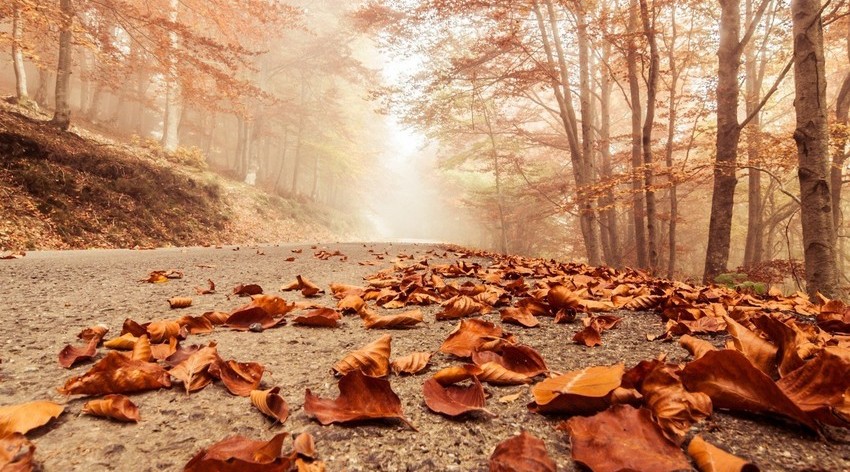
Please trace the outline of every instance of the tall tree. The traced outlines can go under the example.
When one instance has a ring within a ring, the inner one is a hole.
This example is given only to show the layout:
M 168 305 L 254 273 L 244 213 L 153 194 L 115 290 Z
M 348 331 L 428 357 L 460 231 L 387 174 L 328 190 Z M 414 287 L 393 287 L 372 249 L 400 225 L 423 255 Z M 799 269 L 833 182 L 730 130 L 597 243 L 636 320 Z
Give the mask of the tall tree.
M 637 265 L 644 268 L 649 266 L 649 259 L 647 251 L 646 218 L 645 211 L 643 159 L 642 148 L 643 143 L 642 134 L 642 108 L 640 96 L 640 88 L 637 68 L 638 64 L 638 48 L 637 44 L 639 11 L 637 0 L 630 0 L 628 18 L 628 40 L 626 56 L 631 108 L 631 147 L 632 181 L 632 215 L 636 249 Z
M 28 101 L 28 95 L 26 71 L 24 67 L 23 46 L 24 21 L 22 8 L 18 0 L 12 0 L 13 13 L 12 28 L 12 53 L 14 70 L 16 82 L 16 96 L 18 103 L 24 103 Z
M 70 81 L 72 61 L 72 27 L 75 14 L 72 0 L 60 0 L 60 8 L 62 17 L 59 41 L 59 49 L 55 95 L 55 114 L 50 122 L 64 130 L 69 129 L 71 116 L 70 97 Z
M 652 142 L 652 132 L 655 120 L 655 107 L 657 92 L 659 70 L 659 55 L 655 30 L 655 11 L 650 15 L 649 8 L 646 0 L 640 0 L 640 11 L 644 31 L 650 51 L 650 60 L 647 84 L 647 100 L 646 115 L 642 132 L 642 144 L 645 186 L 648 254 L 648 267 L 654 270 L 658 268 L 658 261 L 657 215 L 655 193 L 653 180 L 654 176 Z
M 820 0 L 791 0 L 794 49 L 794 61 L 796 128 L 794 134 L 798 152 L 798 175 L 800 187 L 801 214 L 807 290 L 811 296 L 820 293 L 830 298 L 841 297 L 835 247 L 835 230 L 833 226 L 832 202 L 829 179 L 829 153 L 825 63 L 823 48 L 823 31 Z

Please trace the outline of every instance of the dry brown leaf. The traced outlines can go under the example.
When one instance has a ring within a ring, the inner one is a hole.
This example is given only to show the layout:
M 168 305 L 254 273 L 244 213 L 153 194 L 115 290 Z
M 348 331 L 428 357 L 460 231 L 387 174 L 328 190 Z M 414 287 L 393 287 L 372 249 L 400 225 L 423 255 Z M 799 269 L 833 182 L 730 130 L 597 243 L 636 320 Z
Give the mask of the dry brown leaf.
M 481 368 L 473 364 L 466 364 L 447 367 L 436 372 L 432 378 L 444 386 L 454 384 L 475 377 L 481 373 Z
M 198 287 L 195 288 L 197 294 L 199 295 L 203 295 L 212 294 L 216 293 L 216 287 L 214 282 L 210 279 L 208 279 L 208 288 Z
M 352 352 L 334 365 L 333 370 L 336 375 L 344 375 L 352 371 L 358 370 L 369 376 L 376 377 L 383 377 L 389 374 L 389 359 L 391 351 L 391 343 L 392 337 L 389 335 L 385 335 L 358 350 Z
M 808 427 L 814 431 L 820 431 L 817 423 L 788 397 L 774 382 L 771 378 L 758 369 L 739 351 L 726 349 L 707 353 L 699 359 L 688 363 L 680 375 L 685 386 L 689 391 L 705 393 L 711 398 L 714 408 L 770 414 L 786 417 Z
M 542 357 L 537 351 L 530 347 L 525 345 L 519 345 L 507 344 L 501 347 L 501 353 L 490 351 L 478 351 L 472 354 L 472 358 L 473 362 L 479 365 L 488 362 L 495 362 L 510 370 L 524 375 L 530 377 L 546 373 L 549 371 Z
M 59 365 L 65 368 L 70 368 L 78 362 L 92 359 L 96 355 L 97 351 L 98 339 L 91 339 L 85 346 L 77 347 L 70 345 L 66 345 L 60 352 L 58 357 Z
M 666 439 L 659 428 L 652 420 L 650 412 L 645 409 L 637 409 L 628 405 L 615 405 L 605 411 L 590 417 L 574 417 L 567 421 L 560 428 L 567 430 L 570 436 L 572 456 L 575 461 L 596 472 L 609 472 L 631 470 L 646 472 L 665 472 L 691 470 L 691 465 L 680 448 Z
M 215 362 L 209 366 L 209 374 L 220 380 L 231 394 L 239 396 L 248 397 L 252 391 L 258 388 L 265 370 L 264 366 L 256 362 L 241 363 L 234 360 L 230 360 L 225 362 L 218 357 Z
M 188 297 L 173 297 L 168 300 L 169 305 L 171 309 L 177 309 L 190 307 L 192 304 L 192 298 Z
M 459 324 L 452 332 L 440 347 L 440 352 L 451 354 L 460 357 L 470 357 L 472 353 L 485 347 L 496 348 L 506 343 L 510 342 L 510 335 L 503 332 L 501 328 L 497 327 L 493 324 L 479 319 L 463 319 Z
M 255 325 L 259 325 L 263 329 L 269 329 L 283 323 L 285 319 L 282 317 L 276 318 L 268 313 L 263 307 L 255 305 L 252 303 L 239 308 L 232 312 L 225 323 L 226 326 L 237 331 L 247 331 L 252 329 Z
M 840 427 L 850 427 L 850 371 L 850 350 L 837 347 L 826 347 L 812 360 L 807 362 L 801 367 L 777 381 L 777 386 L 802 410 L 822 423 Z
M 398 358 L 392 361 L 391 366 L 393 371 L 396 375 L 405 374 L 415 374 L 426 368 L 431 358 L 432 354 L 431 352 L 414 352 L 414 353 Z
M 35 445 L 31 442 L 22 434 L 16 433 L 7 435 L 0 435 L 0 470 L 12 472 L 30 472 L 35 468 L 34 459 Z
M 548 454 L 545 443 L 541 440 L 523 430 L 520 434 L 503 441 L 497 445 L 489 461 L 489 472 L 556 472 L 557 468 L 555 463 Z
M 488 383 L 492 385 L 518 385 L 532 382 L 531 378 L 525 375 L 507 369 L 503 366 L 495 362 L 487 362 L 479 366 L 481 372 L 476 377 L 480 380 Z
M 423 386 L 424 400 L 429 410 L 452 417 L 459 416 L 471 412 L 480 411 L 495 416 L 484 408 L 485 402 L 485 396 L 483 388 L 478 380 L 473 376 L 471 385 L 463 386 L 453 384 L 449 385 L 444 385 L 434 378 L 428 379 Z
M 151 355 L 152 359 L 158 361 L 166 359 L 177 351 L 177 345 L 178 343 L 176 338 L 170 338 L 167 343 L 151 344 Z
M 155 343 L 166 342 L 170 339 L 180 336 L 181 328 L 180 324 L 176 321 L 170 320 L 160 320 L 158 321 L 154 321 L 144 326 L 146 332 L 150 339 L 151 343 Z M 137 334 L 133 332 L 137 337 L 144 333 Z
M 398 314 L 381 316 L 367 309 L 360 311 L 360 316 L 364 323 L 364 326 L 368 329 L 385 329 L 410 328 L 424 321 L 421 310 L 417 309 Z
M 535 327 L 539 325 L 539 320 L 529 311 L 522 308 L 508 307 L 500 311 L 500 318 L 503 323 L 507 323 L 514 324 L 526 327 Z
M 714 345 L 707 341 L 699 339 L 689 335 L 682 335 L 679 340 L 679 344 L 693 355 L 695 359 L 699 359 L 708 352 L 713 351 L 718 349 Z
M 209 317 L 203 316 L 197 316 L 185 315 L 177 320 L 177 323 L 183 328 L 187 330 L 189 334 L 203 334 L 212 332 L 214 328 L 213 324 Z
M 169 375 L 183 382 L 186 393 L 194 392 L 202 389 L 212 382 L 213 378 L 209 371 L 210 367 L 219 360 L 216 343 L 212 342 L 209 345 L 193 353 L 187 358 L 175 366 L 169 371 Z
M 459 295 L 450 299 L 443 303 L 443 311 L 437 313 L 435 317 L 437 321 L 463 318 L 475 314 L 484 314 L 490 310 L 487 306 L 466 295 Z
M 293 452 L 304 458 L 311 459 L 317 459 L 318 455 L 316 451 L 315 444 L 313 437 L 309 432 L 303 432 L 294 439 L 293 448 Z
M 256 284 L 249 284 L 245 285 L 240 283 L 239 285 L 235 286 L 231 295 L 244 296 L 258 295 L 263 293 L 262 287 Z
M 275 420 L 274 424 L 282 423 L 288 418 L 289 412 L 288 406 L 284 399 L 279 395 L 280 387 L 275 387 L 268 390 L 252 390 L 249 395 L 252 404 L 264 414 Z
M 272 317 L 276 317 L 284 315 L 295 309 L 295 305 L 276 295 L 271 295 L 263 294 L 261 295 L 252 295 L 252 300 L 249 306 L 255 306 L 261 308 Z
M 701 436 L 697 435 L 691 441 L 687 449 L 688 454 L 692 457 L 700 472 L 758 472 L 759 468 L 753 464 L 743 459 L 733 455 L 703 440 Z
M 152 358 L 152 351 L 151 344 L 149 340 L 147 335 L 142 335 L 136 342 L 133 347 L 130 357 L 134 360 L 144 362 L 149 362 Z
M 365 302 L 359 295 L 355 294 L 348 294 L 338 302 L 337 307 L 340 310 L 344 313 L 349 314 L 354 313 L 358 313 L 366 306 Z M 333 284 L 332 287 L 333 290 Z
M 767 375 L 772 377 L 777 373 L 776 363 L 777 347 L 772 344 L 751 331 L 731 318 L 727 316 L 723 318 L 727 324 L 727 330 L 732 337 L 732 341 L 734 348 L 742 353 L 755 366 L 761 371 Z
M 678 366 L 658 362 L 653 370 L 648 373 L 641 384 L 640 391 L 645 400 L 645 404 L 652 412 L 657 424 L 661 427 L 666 437 L 677 444 L 681 444 L 690 428 L 693 424 L 711 416 L 712 412 L 712 403 L 708 395 L 700 392 L 690 392 L 685 389 L 679 376 L 680 370 Z
M 340 394 L 336 400 L 322 399 L 312 394 L 310 390 L 306 390 L 304 405 L 304 411 L 311 417 L 315 418 L 323 425 L 356 421 L 380 419 L 397 419 L 415 429 L 403 415 L 401 402 L 399 398 L 392 390 L 390 384 L 387 380 L 368 376 L 356 369 L 344 375 L 339 381 L 338 386 Z
M 123 422 L 138 422 L 140 419 L 139 409 L 128 397 L 118 394 L 109 394 L 100 399 L 88 401 L 82 408 L 82 413 L 95 416 L 111 418 Z
M 600 331 L 595 326 L 591 325 L 584 328 L 573 336 L 573 341 L 578 344 L 582 344 L 588 347 L 594 347 L 602 344 Z
M 207 312 L 200 316 L 210 321 L 213 326 L 217 326 L 225 324 L 230 314 L 222 312 Z
M 333 328 L 337 327 L 341 316 L 337 311 L 329 308 L 319 308 L 307 312 L 294 318 L 293 323 L 301 325 L 319 327 L 328 327 Z
M 25 403 L 0 407 L 0 438 L 16 433 L 25 434 L 34 429 L 42 426 L 61 415 L 64 410 L 64 406 L 48 401 L 34 401 Z
M 231 436 L 207 448 L 202 450 L 185 465 L 184 472 L 207 472 L 220 471 L 224 472 L 249 471 L 288 471 L 293 465 L 290 456 L 281 456 L 283 442 L 289 433 L 283 432 L 276 435 L 268 442 L 251 440 L 241 436 Z
M 134 360 L 114 350 L 101 359 L 86 373 L 81 376 L 71 378 L 59 389 L 60 393 L 67 395 L 78 394 L 95 395 L 136 392 L 170 387 L 171 383 L 168 372 L 156 364 Z
M 122 335 L 105 342 L 103 346 L 110 349 L 123 350 L 132 350 L 138 340 L 137 337 L 129 333 L 126 333 Z
M 531 392 L 535 401 L 530 407 L 533 411 L 544 413 L 587 414 L 597 412 L 605 409 L 611 403 L 610 399 L 611 393 L 621 385 L 624 371 L 624 364 L 619 364 L 611 366 L 597 366 L 569 372 L 559 376 L 549 378 L 533 386 Z

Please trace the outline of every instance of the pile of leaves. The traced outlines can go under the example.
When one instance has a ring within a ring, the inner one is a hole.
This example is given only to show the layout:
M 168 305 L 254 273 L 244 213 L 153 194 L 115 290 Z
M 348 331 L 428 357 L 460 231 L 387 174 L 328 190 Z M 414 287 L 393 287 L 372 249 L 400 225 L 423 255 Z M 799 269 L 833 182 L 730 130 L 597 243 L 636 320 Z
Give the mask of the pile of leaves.
M 360 317 L 365 330 L 409 329 L 424 323 L 421 306 L 440 305 L 434 320 L 457 325 L 435 350 L 455 361 L 423 379 L 421 399 L 433 414 L 462 420 L 493 413 L 487 409 L 488 395 L 484 388 L 529 384 L 533 400 L 527 408 L 537 414 L 564 418 L 551 433 L 568 435 L 573 459 L 592 470 L 709 470 L 759 470 L 746 459 L 736 457 L 692 434 L 695 426 L 710 419 L 716 409 L 773 416 L 826 438 L 831 427 L 850 428 L 850 309 L 838 300 L 810 300 L 800 292 L 787 297 L 773 289 L 763 297 L 718 286 L 701 287 L 650 277 L 642 272 L 489 254 L 452 248 L 453 264 L 433 264 L 409 255 L 394 259 L 392 266 L 366 277 L 362 285 L 329 284 L 336 305 L 323 307 L 310 301 L 326 290 L 300 275 L 280 288 L 302 298 L 293 303 L 254 284 L 241 284 L 232 290 L 232 297 L 250 297 L 250 301 L 232 310 L 141 322 L 127 318 L 118 334 L 106 341 L 107 326 L 94 326 L 80 332 L 78 345 L 67 345 L 59 354 L 59 364 L 68 368 L 94 361 L 87 371 L 69 378 L 59 389 L 62 394 L 98 397 L 85 404 L 81 412 L 127 422 L 139 421 L 142 413 L 126 395 L 177 386 L 190 394 L 218 383 L 223 393 L 240 396 L 275 425 L 284 424 L 291 412 L 278 387 L 263 385 L 264 365 L 220 357 L 216 343 L 190 344 L 191 337 L 230 328 L 246 335 L 291 324 L 334 329 L 344 317 Z M 342 354 L 329 369 L 338 379 L 339 396 L 325 399 L 305 389 L 303 411 L 322 425 L 378 421 L 395 422 L 416 429 L 404 414 L 402 401 L 392 388 L 392 376 L 424 375 L 434 352 L 392 353 L 392 335 L 384 334 L 356 350 Z M 552 371 L 538 351 L 520 341 L 509 329 L 533 329 L 543 323 L 582 325 L 572 341 L 591 347 L 603 344 L 606 330 L 616 329 L 624 315 L 654 310 L 664 326 L 647 341 L 675 340 L 693 356 L 687 363 L 670 363 L 662 356 L 629 366 L 622 364 L 592 366 L 563 373 Z M 301 433 L 284 452 L 287 434 L 281 432 L 266 440 L 232 436 L 196 453 L 185 470 L 325 470 L 310 436 Z M 0 408 L 0 452 L 0 468 L 12 465 L 19 470 L 32 470 L 35 446 L 24 435 L 62 413 L 64 406 L 42 401 Z M 524 432 L 501 442 L 490 456 L 490 470 L 556 470 L 542 440 Z M 177 271 L 156 271 L 141 282 L 164 283 L 183 274 Z M 728 334 L 726 345 L 719 348 L 699 335 Z M 479 318 L 485 313 L 499 313 L 500 325 Z M 206 287 L 197 287 L 199 297 L 216 291 L 211 280 Z M 313 257 L 323 260 L 346 256 L 319 251 Z M 174 309 L 191 306 L 190 297 L 179 297 Z M 484 257 L 493 259 L 487 267 L 473 259 Z M 381 315 L 378 310 L 397 310 L 395 314 Z

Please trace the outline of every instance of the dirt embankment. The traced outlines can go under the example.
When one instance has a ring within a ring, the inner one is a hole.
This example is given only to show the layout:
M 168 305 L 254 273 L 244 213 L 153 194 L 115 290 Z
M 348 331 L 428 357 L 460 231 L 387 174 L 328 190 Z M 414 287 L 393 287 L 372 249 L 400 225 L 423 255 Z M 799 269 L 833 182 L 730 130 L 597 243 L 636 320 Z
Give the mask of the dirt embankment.
M 177 164 L 145 148 L 114 142 L 78 129 L 64 132 L 3 102 L 0 106 L 0 250 L 151 247 L 335 240 L 344 239 L 353 231 L 330 210 L 269 195 L 256 188 L 226 179 L 212 172 Z

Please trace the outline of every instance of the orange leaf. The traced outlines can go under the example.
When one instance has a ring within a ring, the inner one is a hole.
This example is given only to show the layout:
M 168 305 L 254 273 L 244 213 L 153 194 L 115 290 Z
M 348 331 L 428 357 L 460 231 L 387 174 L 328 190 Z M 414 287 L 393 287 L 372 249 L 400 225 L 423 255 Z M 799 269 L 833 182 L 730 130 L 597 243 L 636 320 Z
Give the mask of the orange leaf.
M 365 306 L 365 302 L 359 295 L 353 294 L 347 295 L 338 302 L 337 307 L 339 309 L 344 313 L 357 313 L 361 311 Z
M 59 363 L 61 367 L 70 368 L 77 362 L 92 359 L 96 354 L 97 348 L 104 336 L 109 331 L 106 326 L 99 325 L 92 327 L 86 328 L 78 334 L 78 338 L 86 342 L 86 346 L 78 347 L 67 345 L 59 352 Z
M 572 371 L 556 377 L 549 378 L 533 386 L 531 390 L 535 400 L 532 406 L 534 411 L 543 413 L 587 414 L 603 410 L 610 404 L 610 396 L 614 390 L 621 386 L 624 369 L 623 363 L 611 366 L 604 366 L 590 367 L 580 370 Z
M 64 406 L 48 401 L 35 401 L 21 404 L 0 407 L 0 439 L 4 436 L 16 433 L 25 434 L 31 430 L 42 426 L 61 415 L 64 410 Z
M 319 308 L 310 311 L 293 319 L 293 323 L 307 326 L 322 327 L 327 327 L 334 328 L 338 326 L 338 322 L 341 318 L 340 314 L 334 310 L 329 308 Z
M 138 361 L 145 362 L 149 362 L 152 357 L 152 351 L 151 344 L 149 340 L 147 335 L 142 335 L 136 342 L 133 347 L 131 354 L 131 358 Z
M 650 412 L 645 409 L 637 409 L 628 405 L 615 405 L 607 410 L 590 417 L 573 417 L 558 428 L 569 432 L 573 460 L 594 471 L 601 472 L 628 470 L 638 470 L 646 472 L 663 472 L 683 470 L 691 470 L 690 464 L 682 450 L 664 437 L 660 429 L 652 420 Z
M 465 364 L 444 368 L 435 373 L 432 378 L 441 384 L 445 386 L 457 383 L 477 376 L 482 372 L 481 368 L 473 364 Z
M 510 307 L 501 310 L 500 315 L 501 321 L 504 323 L 514 324 L 526 327 L 535 327 L 539 325 L 539 321 L 532 313 L 525 309 Z
M 708 352 L 713 351 L 718 349 L 714 345 L 707 341 L 699 339 L 689 335 L 682 335 L 679 340 L 679 344 L 693 355 L 695 359 L 699 359 Z
M 727 326 L 727 330 L 732 337 L 732 341 L 735 349 L 739 351 L 751 361 L 753 365 L 767 375 L 772 377 L 777 372 L 776 365 L 776 356 L 778 349 L 772 344 L 754 333 L 728 316 L 724 316 Z
M 334 365 L 333 370 L 337 375 L 344 375 L 352 371 L 357 370 L 361 371 L 365 374 L 374 377 L 383 377 L 389 374 L 389 359 L 391 351 L 391 341 L 392 339 L 390 335 L 385 335 L 378 339 L 358 350 L 352 352 Z
M 139 409 L 128 397 L 118 394 L 105 395 L 102 399 L 89 401 L 82 407 L 82 413 L 94 415 L 95 416 L 106 417 L 125 422 L 137 422 L 140 420 Z
M 271 315 L 262 307 L 252 303 L 239 308 L 232 312 L 225 322 L 226 326 L 238 331 L 246 331 L 251 329 L 255 325 L 259 325 L 264 329 L 268 329 L 276 326 L 284 322 L 284 317 L 276 318 Z
M 175 366 L 169 371 L 169 375 L 183 382 L 185 390 L 187 394 L 202 389 L 212 382 L 212 377 L 209 371 L 211 365 L 217 362 L 219 359 L 215 342 L 211 342 L 208 346 L 203 348 L 192 354 L 187 358 Z
M 295 453 L 304 458 L 315 459 L 318 457 L 315 447 L 314 439 L 310 433 L 303 432 L 294 439 L 293 450 Z
M 465 295 L 458 295 L 443 303 L 444 310 L 436 314 L 435 317 L 438 321 L 445 320 L 463 318 L 475 314 L 482 314 L 489 311 L 487 306 L 476 301 L 470 297 Z
M 733 455 L 703 440 L 701 436 L 697 435 L 691 441 L 687 449 L 688 454 L 692 457 L 700 472 L 758 472 L 759 468 L 753 464 L 743 459 Z
M 35 449 L 35 445 L 21 434 L 16 433 L 8 435 L 0 435 L 0 470 L 14 472 L 28 472 L 34 470 L 34 465 L 33 461 Z
M 207 449 L 203 449 L 185 465 L 184 472 L 243 471 L 288 471 L 292 466 L 292 459 L 288 456 L 281 457 L 283 443 L 288 433 L 283 432 L 276 435 L 268 442 L 250 440 L 242 436 L 231 436 L 213 445 Z
M 233 288 L 232 294 L 239 296 L 248 296 L 262 294 L 263 290 L 261 286 L 254 284 L 248 284 L 246 285 L 240 284 Z
M 506 344 L 501 348 L 501 353 L 497 353 L 493 351 L 480 351 L 473 353 L 472 358 L 473 362 L 479 365 L 488 362 L 495 362 L 512 371 L 531 377 L 548 372 L 548 369 L 541 355 L 531 347 L 523 345 L 516 345 Z
M 126 333 L 122 335 L 105 342 L 103 346 L 110 349 L 125 350 L 132 350 L 136 343 L 138 339 L 137 337 L 129 333 Z
M 322 399 L 312 394 L 310 390 L 306 390 L 304 405 L 304 411 L 311 417 L 315 418 L 323 425 L 334 423 L 379 419 L 398 419 L 415 429 L 403 415 L 401 402 L 399 398 L 392 390 L 390 384 L 387 380 L 368 376 L 356 369 L 344 375 L 339 381 L 338 386 L 340 394 L 336 400 Z
M 591 325 L 586 327 L 582 330 L 576 333 L 573 337 L 573 341 L 579 344 L 583 344 L 588 347 L 592 347 L 597 346 L 602 344 L 601 339 L 601 333 L 595 326 Z
M 850 350 L 835 347 L 826 347 L 812 360 L 807 362 L 800 368 L 789 373 L 777 382 L 777 386 L 798 406 L 805 412 L 822 423 L 840 427 L 850 427 L 850 359 Z
M 186 308 L 192 306 L 192 298 L 188 297 L 173 297 L 168 300 L 169 306 L 173 309 Z
M 185 327 L 189 334 L 201 334 L 208 333 L 213 331 L 213 323 L 208 317 L 202 316 L 193 316 L 187 315 L 178 319 L 177 322 L 181 327 Z
M 510 335 L 503 333 L 502 329 L 491 323 L 478 319 L 466 319 L 460 321 L 459 325 L 452 332 L 444 342 L 440 348 L 440 352 L 454 355 L 460 357 L 469 357 L 476 351 L 487 345 L 494 347 L 501 345 L 509 341 Z
M 214 294 L 216 291 L 216 287 L 214 282 L 210 279 L 208 279 L 208 288 L 196 287 L 195 289 L 197 294 L 200 295 Z
M 516 385 L 529 383 L 533 380 L 526 375 L 514 372 L 495 362 L 487 362 L 479 366 L 482 372 L 475 376 L 480 380 L 493 385 Z
M 700 392 L 690 392 L 685 389 L 679 377 L 680 369 L 676 366 L 657 362 L 653 370 L 646 375 L 640 387 L 640 392 L 644 397 L 646 405 L 652 412 L 657 424 L 662 428 L 667 438 L 680 445 L 686 434 L 692 425 L 712 415 L 712 403 L 708 395 Z
M 251 391 L 256 390 L 260 383 L 265 369 L 263 365 L 254 362 L 242 363 L 232 360 L 224 362 L 219 357 L 209 368 L 209 374 L 221 380 L 230 393 L 234 395 L 246 397 L 250 395 Z
M 287 314 L 295 308 L 295 304 L 287 303 L 286 300 L 278 296 L 272 295 L 252 295 L 252 301 L 249 306 L 256 306 L 261 308 L 267 312 L 270 316 L 275 317 Z
M 115 393 L 125 393 L 151 390 L 170 387 L 171 383 L 168 372 L 156 364 L 134 360 L 118 352 L 112 351 L 100 360 L 85 374 L 68 380 L 59 392 L 68 395 L 73 394 L 96 395 Z
M 512 472 L 516 471 L 533 472 L 555 472 L 557 468 L 555 463 L 547 453 L 545 442 L 522 430 L 520 434 L 503 441 L 497 445 L 489 461 L 489 472 Z
M 158 343 L 169 340 L 171 338 L 176 338 L 180 334 L 181 328 L 180 324 L 175 321 L 169 320 L 162 320 L 149 323 L 146 327 L 146 331 L 150 338 L 151 343 Z
M 289 412 L 288 406 L 283 398 L 278 394 L 281 388 L 275 387 L 268 390 L 254 390 L 250 392 L 250 399 L 253 405 L 264 414 L 274 419 L 276 423 L 282 423 L 288 418 Z
M 404 373 L 409 374 L 415 374 L 426 368 L 433 353 L 427 352 L 417 352 L 395 359 L 391 364 L 393 372 L 397 375 Z
M 420 309 L 415 310 L 393 315 L 380 316 L 370 310 L 364 310 L 360 312 L 360 317 L 364 320 L 364 324 L 367 329 L 395 328 L 409 328 L 423 322 L 423 317 Z
M 483 388 L 479 381 L 473 376 L 471 385 L 467 386 L 451 385 L 443 385 L 435 378 L 428 379 L 423 386 L 424 400 L 428 408 L 435 412 L 454 417 L 471 412 L 480 411 L 495 416 L 484 408 L 485 402 L 485 396 Z

